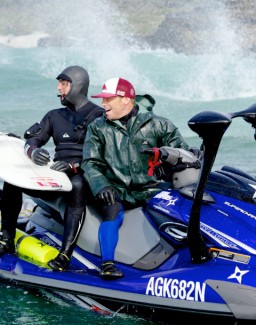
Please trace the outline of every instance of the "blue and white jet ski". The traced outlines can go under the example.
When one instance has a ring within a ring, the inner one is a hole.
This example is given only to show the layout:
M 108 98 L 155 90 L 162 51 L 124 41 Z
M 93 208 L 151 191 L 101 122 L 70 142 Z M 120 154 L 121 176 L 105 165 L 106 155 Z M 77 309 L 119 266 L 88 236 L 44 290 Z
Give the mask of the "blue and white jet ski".
M 86 219 L 68 270 L 64 272 L 55 272 L 47 266 L 47 261 L 52 258 L 61 244 L 63 231 L 62 218 L 65 203 L 60 201 L 48 202 L 37 200 L 36 205 L 26 224 L 20 222 L 16 237 L 17 255 L 6 254 L 0 258 L 0 278 L 23 285 L 50 290 L 68 298 L 75 300 L 88 309 L 109 315 L 117 312 L 135 314 L 167 323 L 176 317 L 191 317 L 211 319 L 225 319 L 225 324 L 236 324 L 247 321 L 256 321 L 256 179 L 241 171 L 225 165 L 221 170 L 212 172 L 212 168 L 222 137 L 234 118 L 241 117 L 255 128 L 256 124 L 256 104 L 241 112 L 226 114 L 209 111 L 201 112 L 189 120 L 188 125 L 202 140 L 203 155 L 202 164 L 197 182 L 177 188 L 165 188 L 151 198 L 146 206 L 126 211 L 123 225 L 119 233 L 119 240 L 115 256 L 117 267 L 121 269 L 125 275 L 122 279 L 111 281 L 102 280 L 98 274 L 101 262 L 98 234 L 100 218 L 95 209 L 89 205 L 87 209 Z

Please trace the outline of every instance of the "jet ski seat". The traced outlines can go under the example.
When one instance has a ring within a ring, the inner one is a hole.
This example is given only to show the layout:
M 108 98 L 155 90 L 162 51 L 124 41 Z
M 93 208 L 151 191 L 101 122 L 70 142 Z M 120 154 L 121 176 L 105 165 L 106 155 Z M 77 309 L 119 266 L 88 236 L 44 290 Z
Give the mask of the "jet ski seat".
M 119 239 L 115 254 L 115 260 L 142 269 L 152 269 L 163 263 L 174 251 L 173 247 L 168 244 L 165 240 L 161 238 L 157 230 L 153 227 L 144 214 L 142 208 L 140 207 L 134 209 L 125 211 L 125 215 L 123 224 L 119 231 Z M 53 217 L 57 210 L 63 219 L 65 207 L 65 203 L 60 197 L 56 200 L 50 201 L 44 201 L 40 199 L 34 199 L 38 206 L 30 218 L 31 222 L 48 230 L 61 235 L 63 234 L 63 225 Z M 101 218 L 98 214 L 95 208 L 91 206 L 87 206 L 86 216 L 85 221 L 78 239 L 77 245 L 82 249 L 94 255 L 100 256 L 100 248 L 98 238 L 98 229 L 101 222 Z

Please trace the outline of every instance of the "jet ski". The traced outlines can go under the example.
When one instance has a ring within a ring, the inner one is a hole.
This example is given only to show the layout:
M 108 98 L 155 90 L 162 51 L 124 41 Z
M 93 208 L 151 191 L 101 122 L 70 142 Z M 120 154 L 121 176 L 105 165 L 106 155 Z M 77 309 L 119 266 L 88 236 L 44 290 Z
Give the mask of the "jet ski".
M 66 204 L 61 199 L 49 202 L 35 199 L 32 211 L 28 217 L 20 217 L 15 241 L 17 254 L 4 254 L 0 259 L 0 277 L 4 280 L 11 281 L 19 285 L 46 289 L 76 302 L 87 309 L 106 315 L 110 315 L 126 313 L 145 317 L 157 322 L 169 323 L 175 319 L 218 319 L 225 320 L 225 324 L 238 324 L 256 320 L 256 179 L 244 172 L 233 167 L 225 166 L 220 170 L 212 171 L 213 166 L 222 137 L 234 118 L 242 118 L 254 128 L 256 127 L 256 104 L 243 111 L 225 114 L 212 111 L 202 111 L 188 121 L 188 125 L 202 140 L 203 157 L 197 179 L 189 184 L 180 184 L 175 187 L 167 186 L 157 192 L 144 206 L 126 211 L 123 225 L 119 232 L 119 240 L 115 255 L 116 265 L 125 275 L 122 279 L 110 281 L 101 279 L 98 274 L 101 262 L 98 231 L 101 220 L 94 206 L 88 206 L 85 223 L 81 232 L 68 270 L 63 272 L 55 272 L 47 266 L 47 261 L 56 256 L 62 240 L 63 228 L 63 213 Z M 192 172 L 193 168 L 187 168 L 186 173 Z M 180 175 L 177 170 L 174 175 Z

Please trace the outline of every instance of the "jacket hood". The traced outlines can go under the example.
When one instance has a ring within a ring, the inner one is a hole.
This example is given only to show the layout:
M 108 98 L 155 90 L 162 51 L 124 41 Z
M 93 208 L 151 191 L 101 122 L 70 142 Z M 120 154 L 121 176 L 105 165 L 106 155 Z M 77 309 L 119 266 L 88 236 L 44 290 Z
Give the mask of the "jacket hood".
M 155 100 L 151 95 L 147 94 L 143 95 L 136 95 L 135 100 L 138 105 L 139 105 L 140 109 L 146 109 L 148 111 L 152 111 L 154 106 L 155 106 Z

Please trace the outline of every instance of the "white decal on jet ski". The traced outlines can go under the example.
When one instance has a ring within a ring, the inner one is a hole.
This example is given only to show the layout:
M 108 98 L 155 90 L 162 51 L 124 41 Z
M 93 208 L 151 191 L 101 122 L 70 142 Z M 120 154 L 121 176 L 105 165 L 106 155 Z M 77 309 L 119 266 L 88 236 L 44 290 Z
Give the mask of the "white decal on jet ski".
M 200 228 L 202 231 L 224 247 L 230 247 L 238 249 L 241 247 L 249 252 L 253 254 L 256 254 L 256 250 L 253 248 L 234 238 L 218 230 L 203 223 L 200 223 Z
M 255 191 L 255 192 L 253 196 L 253 199 L 256 198 L 256 185 L 250 184 L 247 185 L 251 186 Z
M 249 213 L 246 211 L 231 203 L 226 201 L 225 204 L 232 208 L 236 209 L 235 210 L 240 212 L 243 213 L 243 214 L 248 216 L 251 217 L 251 218 L 256 220 L 256 216 L 250 213 Z
M 169 194 L 171 193 L 167 191 L 163 191 L 154 196 L 154 198 L 162 199 L 168 201 L 168 204 L 165 206 L 174 205 L 175 205 L 175 203 L 178 199 L 177 197 L 173 197 L 173 196 Z
M 147 285 L 146 294 L 149 295 L 160 297 L 168 298 L 185 300 L 194 301 L 200 301 L 205 302 L 205 291 L 206 285 L 205 283 L 201 284 L 200 282 L 189 281 L 176 279 L 171 279 L 159 277 L 155 278 L 156 277 L 151 277 Z
M 225 234 L 224 234 L 216 229 L 207 225 L 203 223 L 201 223 L 200 228 L 202 231 L 212 238 L 217 242 L 223 247 L 228 247 L 236 249 L 238 249 L 237 245 L 231 240 L 228 239 Z
M 245 274 L 249 272 L 249 270 L 243 271 L 241 271 L 236 265 L 235 272 L 233 274 L 228 277 L 228 279 L 232 279 L 233 278 L 237 279 L 237 280 L 241 285 L 242 280 L 242 276 Z
M 157 205 L 153 205 L 153 207 L 157 210 L 164 211 L 162 212 L 169 213 L 169 210 L 165 209 L 162 207 Z

